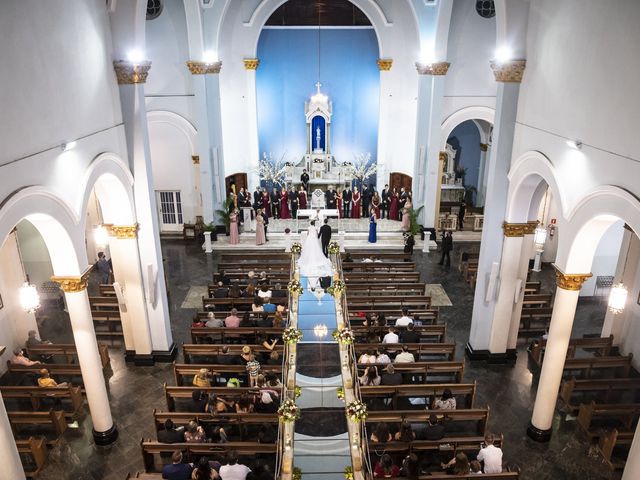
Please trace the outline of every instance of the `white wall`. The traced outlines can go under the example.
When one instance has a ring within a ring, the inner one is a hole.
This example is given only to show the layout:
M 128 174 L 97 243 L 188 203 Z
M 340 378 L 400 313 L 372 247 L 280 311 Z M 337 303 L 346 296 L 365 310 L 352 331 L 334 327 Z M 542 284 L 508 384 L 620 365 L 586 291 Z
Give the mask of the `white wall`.
M 20 251 L 25 270 L 30 280 L 39 290 L 43 282 L 48 282 L 54 274 L 49 253 L 42 237 L 38 230 L 28 220 L 23 220 L 17 226 L 17 234 L 19 242 Z
M 596 283 L 596 276 L 614 276 L 616 271 L 616 267 L 620 253 L 624 229 L 624 222 L 618 221 L 609 228 L 602 237 L 599 243 L 594 256 L 591 272 L 594 275 L 584 283 L 580 292 L 580 296 L 593 296 Z

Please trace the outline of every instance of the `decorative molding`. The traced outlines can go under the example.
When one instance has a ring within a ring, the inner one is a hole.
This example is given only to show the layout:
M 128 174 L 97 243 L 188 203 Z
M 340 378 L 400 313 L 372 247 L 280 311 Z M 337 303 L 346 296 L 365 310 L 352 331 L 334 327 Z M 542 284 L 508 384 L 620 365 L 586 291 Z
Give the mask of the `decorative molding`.
M 210 63 L 199 61 L 194 61 L 190 60 L 185 63 L 193 75 L 211 74 L 219 74 L 221 69 L 222 63 L 221 61 L 214 62 Z
M 378 59 L 377 62 L 378 67 L 380 71 L 390 71 L 394 60 L 390 59 Z
M 127 61 L 119 60 L 113 62 L 114 67 L 116 74 L 118 85 L 145 83 L 151 66 L 151 61 L 145 61 L 138 63 L 132 63 Z
M 486 152 L 488 149 L 488 144 L 484 143 L 480 143 L 480 149 L 482 152 Z
M 415 62 L 416 68 L 419 75 L 428 75 L 441 76 L 446 75 L 450 66 L 450 62 L 439 62 L 428 64 L 417 62 Z
M 198 165 L 200 164 L 200 160 L 199 155 L 192 155 L 191 158 L 192 158 L 192 162 L 194 165 Z
M 120 239 L 133 239 L 137 238 L 137 233 L 139 228 L 139 224 L 137 223 L 133 225 L 115 225 L 105 224 L 104 226 L 107 230 L 109 236 L 114 237 Z
M 257 58 L 246 58 L 244 59 L 243 60 L 245 69 L 248 70 L 257 70 L 258 67 L 261 61 Z
M 490 66 L 493 71 L 496 81 L 506 83 L 521 83 L 526 65 L 526 60 L 512 60 L 507 62 L 499 63 L 494 61 L 490 61 Z
M 445 151 L 440 151 L 439 154 L 439 161 L 441 162 L 445 162 L 447 158 L 447 155 Z
M 51 279 L 54 282 L 58 283 L 63 292 L 68 293 L 75 293 L 80 292 L 86 289 L 87 287 L 89 275 L 92 269 L 93 269 L 93 265 L 91 265 L 79 276 L 52 276 Z
M 537 221 L 530 221 L 525 224 L 524 234 L 526 235 L 530 235 L 534 234 L 536 229 L 540 223 L 540 222 L 536 220 Z
M 523 237 L 524 235 L 533 234 L 538 224 L 538 221 L 534 221 L 525 223 L 511 223 L 505 221 L 502 225 L 503 231 L 505 237 Z
M 553 264 L 555 269 L 556 281 L 557 286 L 562 289 L 566 290 L 575 291 L 579 291 L 583 283 L 591 277 L 592 277 L 592 273 L 580 274 L 566 274 L 559 269 L 557 265 Z

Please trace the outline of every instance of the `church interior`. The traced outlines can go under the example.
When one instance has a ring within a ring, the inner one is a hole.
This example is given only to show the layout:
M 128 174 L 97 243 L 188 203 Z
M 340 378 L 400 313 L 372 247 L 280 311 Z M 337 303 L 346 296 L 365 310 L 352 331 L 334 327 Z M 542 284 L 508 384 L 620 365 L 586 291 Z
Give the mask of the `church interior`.
M 5 0 L 0 3 L 0 118 L 0 479 L 81 480 L 263 480 L 406 479 L 639 480 L 640 473 L 640 136 L 635 131 L 639 109 L 640 2 L 631 0 L 59 0 Z

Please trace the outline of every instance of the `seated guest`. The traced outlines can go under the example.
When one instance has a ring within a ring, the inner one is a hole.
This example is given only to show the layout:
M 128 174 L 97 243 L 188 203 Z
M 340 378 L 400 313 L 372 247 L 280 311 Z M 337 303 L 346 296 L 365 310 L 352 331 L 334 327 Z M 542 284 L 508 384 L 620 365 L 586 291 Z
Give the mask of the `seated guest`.
M 194 377 L 192 382 L 193 386 L 200 387 L 210 387 L 211 385 L 210 381 L 211 375 L 209 370 L 205 368 L 201 368 L 199 371 Z
M 184 442 L 184 434 L 182 428 L 176 429 L 174 424 L 171 419 L 167 419 L 164 424 L 164 429 L 157 432 L 157 436 L 158 442 L 167 443 L 180 443 Z
M 372 255 L 371 257 L 367 257 L 362 260 L 363 263 L 372 263 L 374 262 L 373 257 Z
M 50 344 L 53 343 L 47 340 L 42 340 L 37 338 L 37 332 L 34 330 L 29 330 L 28 334 L 28 338 L 26 341 L 26 346 L 27 348 L 43 344 Z
M 255 474 L 255 478 L 259 480 L 274 480 L 274 475 L 270 470 L 269 465 L 259 460 L 256 464 L 252 473 Z M 273 442 L 267 442 L 270 443 L 275 443 Z
M 197 313 L 193 315 L 192 320 L 191 327 L 194 328 L 201 328 L 206 326 L 206 324 L 203 320 L 199 318 L 199 317 Z
M 284 320 L 281 312 L 276 311 L 273 318 L 273 327 L 276 328 L 280 328 L 283 326 Z
M 371 367 L 367 367 L 363 375 L 359 377 L 360 384 L 364 386 L 376 386 L 381 384 L 381 378 L 378 373 L 377 367 L 373 366 Z
M 394 439 L 397 441 L 405 442 L 409 442 L 413 441 L 416 437 L 416 433 L 413 431 L 411 423 L 407 420 L 403 420 L 401 424 L 400 430 L 395 434 Z
M 50 377 L 49 371 L 46 369 L 42 369 L 39 371 L 40 375 L 37 382 L 39 387 L 47 388 L 52 387 L 67 387 L 69 383 L 65 382 L 58 384 L 54 379 Z
M 247 275 L 248 276 L 247 283 L 249 285 L 254 287 L 258 284 L 257 279 L 255 276 L 255 272 L 253 271 L 249 271 Z
M 258 286 L 268 285 L 269 284 L 269 280 L 266 272 L 264 271 L 263 270 L 260 274 L 260 277 L 258 281 Z
M 422 429 L 419 429 L 417 435 L 420 440 L 433 440 L 433 441 L 442 439 L 445 435 L 445 426 L 438 421 L 438 415 L 431 413 L 426 424 Z
M 231 298 L 238 298 L 242 296 L 242 292 L 238 285 L 237 284 L 233 284 L 229 289 L 228 293 L 228 297 Z
M 376 356 L 372 354 L 369 350 L 365 350 L 360 356 L 357 363 L 362 364 L 372 363 L 376 363 Z
M 191 480 L 192 466 L 189 464 L 183 464 L 182 461 L 183 456 L 181 451 L 177 450 L 172 454 L 172 463 L 164 466 L 162 470 L 162 478 L 168 480 Z
M 276 283 L 275 286 L 274 290 L 272 292 L 272 297 L 279 298 L 285 298 L 289 295 L 288 294 L 287 290 L 282 288 L 282 286 L 280 283 Z
M 242 363 L 236 354 L 230 353 L 228 345 L 225 345 L 221 347 L 216 358 L 216 363 L 222 365 L 238 365 Z
M 266 384 L 270 387 L 279 389 L 282 388 L 282 384 L 279 378 L 275 373 L 271 372 L 265 375 Z
M 449 474 L 456 475 L 465 475 L 469 474 L 470 468 L 468 459 L 465 453 L 459 451 L 452 460 L 446 464 L 441 464 L 443 469 Z
M 205 412 L 207 407 L 208 401 L 208 395 L 204 392 L 200 390 L 196 390 L 192 392 L 192 398 L 191 405 L 188 411 L 193 412 Z
M 382 313 L 378 315 L 376 320 L 374 323 L 377 326 L 386 327 L 387 325 L 387 323 L 386 316 Z
M 400 333 L 400 339 L 402 343 L 420 343 L 420 334 L 414 330 L 414 322 L 407 324 L 406 330 Z
M 420 462 L 418 456 L 414 453 L 410 453 L 403 461 L 401 474 L 409 480 L 417 480 L 420 475 Z
M 244 328 L 249 327 L 255 327 L 255 322 L 253 318 L 251 317 L 251 313 L 249 312 L 245 312 L 239 324 L 239 326 Z
M 256 336 L 256 344 L 260 345 L 265 348 L 269 352 L 273 352 L 278 342 L 278 338 L 274 338 L 273 340 L 269 340 L 266 336 L 264 332 L 258 332 Z
M 374 332 L 370 332 L 367 336 L 366 343 L 372 344 L 376 344 L 381 343 L 381 340 L 379 336 Z
M 276 305 L 269 300 L 270 301 L 266 301 L 263 305 L 263 312 L 268 313 L 275 313 L 277 309 Z
M 224 270 L 219 273 L 219 275 L 218 280 L 221 285 L 226 286 L 230 285 L 231 280 L 230 279 L 227 275 L 225 271 Z
M 201 457 L 198 462 L 197 466 L 192 473 L 191 480 L 216 480 L 220 478 L 218 472 L 212 467 L 210 463 L 206 457 Z
M 476 475 L 482 475 L 482 471 L 480 462 L 477 460 L 472 460 L 470 463 L 470 473 Z
M 237 309 L 233 308 L 230 313 L 230 315 L 225 318 L 224 322 L 224 326 L 227 328 L 236 328 L 240 326 L 240 318 L 238 317 L 238 313 Z
M 391 363 L 391 360 L 385 351 L 377 350 L 376 353 L 375 359 L 375 363 L 382 364 L 387 364 Z
M 269 358 L 266 362 L 267 365 L 278 365 L 282 364 L 282 358 L 281 360 L 278 351 L 270 351 Z
M 489 433 L 485 437 L 485 445 L 479 452 L 477 456 L 478 461 L 484 462 L 484 473 L 491 474 L 502 472 L 502 460 L 503 454 L 502 449 L 494 446 L 495 436 Z
M 242 348 L 240 356 L 242 363 L 246 364 L 246 362 L 250 361 L 250 358 L 253 352 L 252 351 L 251 347 L 245 344 Z
M 215 414 L 219 414 L 231 412 L 235 411 L 235 402 L 229 401 L 218 395 L 213 392 L 208 395 L 208 400 L 206 408 L 207 412 Z M 235 380 L 238 384 L 239 387 L 239 382 L 237 379 L 230 379 L 230 381 Z M 226 387 L 230 387 L 229 382 Z
M 224 324 L 222 319 L 218 318 L 215 317 L 214 312 L 208 312 L 207 317 L 207 319 L 205 323 L 205 327 L 212 328 L 216 328 L 223 327 Z
M 268 312 L 265 311 L 259 318 L 257 322 L 256 321 L 256 326 L 262 328 L 269 328 L 273 326 L 272 320 L 269 316 Z M 274 306 L 274 311 L 275 309 L 275 304 Z
M 256 290 L 254 285 L 253 284 L 249 284 L 243 292 L 242 295 L 243 297 L 250 298 L 254 297 L 256 294 Z
M 388 364 L 385 368 L 383 374 L 381 378 L 381 385 L 392 386 L 396 385 L 400 385 L 403 383 L 402 374 L 398 372 L 395 372 L 395 368 L 392 364 Z
M 186 443 L 203 443 L 207 441 L 206 436 L 204 431 L 202 427 L 197 424 L 194 420 L 191 420 L 185 428 L 184 437 Z
M 389 327 L 388 333 L 384 336 L 381 343 L 390 343 L 388 344 L 394 343 L 398 343 L 399 341 L 399 336 L 395 333 L 395 329 L 393 327 Z
M 277 441 L 277 437 L 278 433 L 276 428 L 271 424 L 267 423 L 263 423 L 260 427 L 258 433 L 258 443 L 274 443 Z
M 402 316 L 397 319 L 395 323 L 396 326 L 408 326 L 408 325 L 413 323 L 413 319 L 408 316 L 408 309 L 406 308 L 402 308 Z
M 218 288 L 215 289 L 213 293 L 213 298 L 228 298 L 229 294 L 229 288 L 226 288 L 220 280 L 217 285 Z
M 379 462 L 375 465 L 374 472 L 374 478 L 392 478 L 400 476 L 400 468 L 396 465 L 394 465 L 392 459 L 390 455 L 385 453 L 381 457 Z
M 409 352 L 407 344 L 402 346 L 402 351 L 398 354 L 396 356 L 394 362 L 397 363 L 411 363 L 415 362 L 415 358 L 413 354 L 414 353 Z
M 370 437 L 370 441 L 374 443 L 386 443 L 392 441 L 392 436 L 389 430 L 388 424 L 384 422 L 379 422 L 376 426 Z
M 278 313 L 285 314 L 287 311 L 287 307 L 283 306 L 285 305 L 281 303 L 278 303 L 276 307 L 276 312 Z
M 261 298 L 257 296 L 255 296 L 251 308 L 252 312 L 262 312 L 264 311 L 263 302 Z
M 456 410 L 456 400 L 452 393 L 448 388 L 444 390 L 442 395 L 440 399 L 436 399 L 434 406 L 435 409 L 448 410 Z
M 251 398 L 248 394 L 243 394 L 235 404 L 235 412 L 245 414 L 252 413 L 254 410 L 254 405 Z
M 35 364 L 40 364 L 40 361 L 34 361 L 24 356 L 24 353 L 22 349 L 19 348 L 13 351 L 14 354 L 11 360 L 11 363 L 16 365 L 31 366 Z
M 245 480 L 247 476 L 251 471 L 247 466 L 238 463 L 238 453 L 234 450 L 230 450 L 227 454 L 227 464 L 220 467 L 219 473 L 222 480 Z
M 227 443 L 228 439 L 227 434 L 223 427 L 219 426 L 215 426 L 210 429 L 211 434 L 209 442 L 213 443 Z
M 271 298 L 273 292 L 269 289 L 268 285 L 262 285 L 259 290 L 257 294 L 257 295 L 265 301 Z

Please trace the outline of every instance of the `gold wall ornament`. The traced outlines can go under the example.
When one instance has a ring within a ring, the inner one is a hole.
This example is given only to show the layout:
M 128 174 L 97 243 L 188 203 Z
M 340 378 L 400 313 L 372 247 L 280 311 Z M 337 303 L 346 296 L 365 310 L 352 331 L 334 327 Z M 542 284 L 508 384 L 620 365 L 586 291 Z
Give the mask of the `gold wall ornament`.
M 260 63 L 260 60 L 256 58 L 246 58 L 244 59 L 243 60 L 245 69 L 248 70 L 257 70 L 258 67 Z
M 562 289 L 566 290 L 575 291 L 579 291 L 584 282 L 588 280 L 592 275 L 591 273 L 581 274 L 566 274 L 559 269 L 557 265 L 553 264 L 555 269 L 556 281 L 557 286 Z
M 480 149 L 482 152 L 486 152 L 488 149 L 488 144 L 484 143 L 480 143 Z
M 539 222 L 536 221 L 524 223 L 513 223 L 504 221 L 502 225 L 503 231 L 505 237 L 522 237 L 528 234 L 533 234 Z
M 439 154 L 439 161 L 441 162 L 445 162 L 447 159 L 447 153 L 444 151 L 440 151 Z
M 525 224 L 524 234 L 526 235 L 530 235 L 534 234 L 536 229 L 538 226 L 540 222 L 536 220 L 537 221 L 530 221 Z
M 145 61 L 137 63 L 134 63 L 122 60 L 118 60 L 113 62 L 118 84 L 122 85 L 131 84 L 145 83 L 151 66 L 151 61 Z
M 75 293 L 83 291 L 87 288 L 88 281 L 90 273 L 93 268 L 93 265 L 91 265 L 79 276 L 54 276 L 50 277 L 52 281 L 58 283 L 63 292 L 68 293 Z
M 390 59 L 380 59 L 376 61 L 380 71 L 390 71 L 394 60 Z
M 199 155 L 192 155 L 192 162 L 195 166 L 196 165 L 200 164 L 200 160 Z
M 506 83 L 521 83 L 526 65 L 526 60 L 513 60 L 500 63 L 494 61 L 490 61 L 490 66 L 493 71 L 494 75 L 496 81 Z
M 107 230 L 109 236 L 114 237 L 120 239 L 133 239 L 137 238 L 137 233 L 139 228 L 139 224 L 137 223 L 133 225 L 117 225 L 105 224 L 104 226 Z
M 447 74 L 450 64 L 449 62 L 438 62 L 427 64 L 419 62 L 415 63 L 418 74 L 423 75 L 443 76 Z
M 219 61 L 208 63 L 200 61 L 192 61 L 190 60 L 186 62 L 187 66 L 192 74 L 196 75 L 207 74 L 219 74 L 221 69 L 222 62 Z

